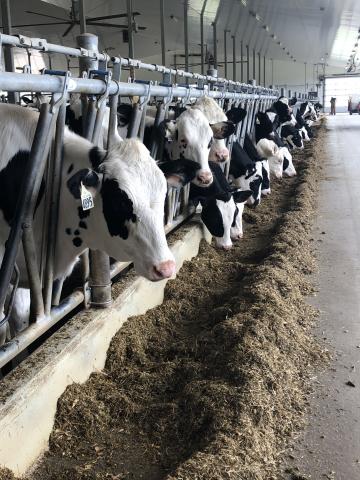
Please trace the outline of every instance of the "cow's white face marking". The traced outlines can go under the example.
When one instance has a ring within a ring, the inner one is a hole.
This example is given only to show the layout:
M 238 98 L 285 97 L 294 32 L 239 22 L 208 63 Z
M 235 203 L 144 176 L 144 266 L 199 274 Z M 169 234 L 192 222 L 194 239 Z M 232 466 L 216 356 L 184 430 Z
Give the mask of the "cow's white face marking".
M 216 204 L 220 212 L 223 223 L 224 233 L 222 237 L 215 237 L 216 246 L 220 248 L 226 249 L 231 249 L 232 245 L 231 234 L 231 227 L 233 223 L 234 219 L 234 215 L 236 210 L 236 205 L 232 196 L 229 201 L 225 202 L 220 200 L 216 200 Z

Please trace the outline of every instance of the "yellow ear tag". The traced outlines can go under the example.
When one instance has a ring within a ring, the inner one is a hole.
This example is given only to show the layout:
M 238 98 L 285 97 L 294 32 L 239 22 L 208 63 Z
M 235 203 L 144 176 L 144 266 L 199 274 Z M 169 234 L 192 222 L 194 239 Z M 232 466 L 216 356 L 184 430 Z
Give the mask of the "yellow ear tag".
M 85 211 L 93 208 L 94 206 L 94 202 L 93 197 L 90 191 L 86 189 L 86 188 L 81 181 L 81 195 L 82 209 Z

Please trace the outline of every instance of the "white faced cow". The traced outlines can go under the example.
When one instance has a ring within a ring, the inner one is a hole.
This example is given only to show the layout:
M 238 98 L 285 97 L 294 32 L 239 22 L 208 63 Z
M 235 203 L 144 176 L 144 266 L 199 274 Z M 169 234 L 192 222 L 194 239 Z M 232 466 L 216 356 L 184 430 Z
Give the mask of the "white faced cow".
M 273 174 L 278 179 L 282 178 L 283 172 L 283 166 L 284 158 L 283 151 L 276 145 L 274 141 L 264 138 L 259 140 L 256 146 L 257 151 L 260 156 L 268 161 L 269 168 L 269 172 Z
M 164 204 L 167 187 L 164 175 L 142 143 L 135 139 L 129 139 L 114 145 L 107 153 L 94 146 L 90 142 L 66 129 L 64 136 L 62 181 L 55 258 L 55 279 L 62 278 L 70 273 L 78 256 L 88 248 L 104 251 L 110 256 L 120 261 L 133 261 L 137 272 L 152 281 L 170 278 L 175 272 L 175 260 L 168 247 L 163 224 Z M 2 259 L 26 166 L 29 160 L 29 154 L 39 114 L 31 110 L 9 104 L 0 104 L 0 141 L 2 147 L 0 157 L 0 260 Z M 38 248 L 37 254 L 39 260 L 43 224 L 45 178 L 43 180 L 34 217 L 35 244 Z M 80 199 L 81 184 L 93 194 L 94 208 L 84 211 Z M 17 261 L 23 284 L 28 280 L 23 254 L 20 250 Z M 176 176 L 172 178 L 172 185 L 178 177 L 180 185 L 182 172 L 177 161 L 171 162 L 176 171 Z

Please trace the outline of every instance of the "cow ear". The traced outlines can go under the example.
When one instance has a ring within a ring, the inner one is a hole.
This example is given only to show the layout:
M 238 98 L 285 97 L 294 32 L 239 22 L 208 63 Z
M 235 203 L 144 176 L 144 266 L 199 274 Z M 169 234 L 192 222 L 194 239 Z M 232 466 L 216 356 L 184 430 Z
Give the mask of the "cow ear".
M 229 121 L 234 122 L 232 123 L 237 124 L 239 123 L 246 117 L 247 113 L 245 109 L 238 107 L 234 107 L 225 113 Z
M 80 199 L 81 195 L 81 183 L 89 190 L 94 197 L 100 189 L 101 184 L 102 180 L 102 175 L 92 170 L 88 169 L 82 169 L 72 175 L 67 181 L 67 187 L 75 199 Z
M 201 218 L 203 222 L 211 234 L 216 237 L 223 237 L 224 233 L 224 228 L 222 216 L 220 211 L 215 201 L 210 203 L 209 205 L 203 207 L 201 214 Z
M 165 175 L 168 185 L 176 187 L 180 187 L 185 185 L 195 178 L 197 171 L 202 167 L 198 163 L 190 160 L 184 159 L 179 159 L 179 160 L 163 162 L 158 164 L 159 167 Z
M 178 139 L 178 132 L 177 125 L 176 121 L 172 120 L 164 120 L 159 124 L 158 128 L 161 135 L 165 139 L 170 142 L 175 141 Z
M 229 121 L 222 121 L 224 122 L 219 122 L 214 124 L 210 124 L 215 139 L 224 139 L 228 137 L 234 133 L 235 131 L 235 124 Z
M 117 108 L 117 114 L 118 124 L 121 126 L 125 126 L 129 124 L 132 116 L 133 109 L 131 105 L 129 104 L 119 104 Z
M 251 196 L 253 192 L 250 190 L 243 191 L 241 190 L 236 190 L 236 191 L 232 193 L 235 203 L 243 203 L 247 201 Z

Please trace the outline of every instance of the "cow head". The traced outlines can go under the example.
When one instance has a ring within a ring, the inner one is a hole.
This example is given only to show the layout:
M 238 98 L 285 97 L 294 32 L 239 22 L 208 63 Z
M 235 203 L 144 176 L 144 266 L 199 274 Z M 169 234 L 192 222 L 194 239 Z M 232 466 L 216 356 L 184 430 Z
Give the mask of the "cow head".
M 281 127 L 281 137 L 285 139 L 290 147 L 290 149 L 297 149 L 295 148 L 303 149 L 304 147 L 302 135 L 301 135 L 299 130 L 292 126 L 289 125 L 285 125 Z
M 264 138 L 259 141 L 256 146 L 257 150 L 259 154 L 262 158 L 266 158 L 268 160 L 270 172 L 275 175 L 276 178 L 282 178 L 283 170 L 283 163 L 284 159 L 282 150 L 276 145 L 274 141 Z
M 66 181 L 69 198 L 77 202 L 74 211 L 78 216 L 80 234 L 73 239 L 73 245 L 78 248 L 78 255 L 85 248 L 101 250 L 119 261 L 133 261 L 137 272 L 150 280 L 155 281 L 171 277 L 175 272 L 175 263 L 174 258 L 168 247 L 164 230 L 164 205 L 167 188 L 164 175 L 158 167 L 143 144 L 135 139 L 128 139 L 111 147 L 107 154 L 97 150 L 98 166 L 92 159 L 93 169 L 83 169 L 69 173 Z M 83 211 L 80 200 L 82 184 L 94 197 L 94 208 Z M 69 199 L 62 207 L 69 211 Z M 69 146 L 66 153 L 69 155 Z M 180 172 L 180 166 L 176 169 Z
M 234 125 L 230 122 L 218 122 L 210 125 L 204 114 L 199 109 L 187 109 L 175 120 L 162 122 L 160 126 L 160 130 L 167 141 L 171 143 L 170 148 L 170 156 L 173 158 L 186 158 L 198 163 L 200 167 L 193 181 L 196 185 L 203 187 L 207 187 L 212 183 L 213 179 L 209 164 L 209 154 L 214 142 L 225 138 L 234 132 Z
M 296 176 L 297 173 L 295 168 L 293 164 L 292 156 L 287 147 L 279 147 L 282 152 L 284 158 L 283 165 L 283 174 L 288 177 L 291 177 Z
M 239 107 L 233 107 L 225 114 L 221 108 L 216 102 L 215 100 L 209 97 L 202 97 L 196 101 L 192 108 L 199 110 L 203 113 L 212 127 L 216 125 L 226 125 L 226 127 L 221 127 L 226 129 L 225 135 L 217 136 L 214 133 L 214 139 L 211 145 L 209 156 L 209 160 L 219 163 L 226 162 L 229 158 L 229 151 L 226 146 L 224 139 L 228 137 L 235 132 L 235 125 L 243 120 L 246 115 L 246 111 Z

